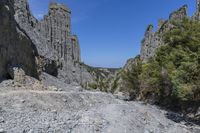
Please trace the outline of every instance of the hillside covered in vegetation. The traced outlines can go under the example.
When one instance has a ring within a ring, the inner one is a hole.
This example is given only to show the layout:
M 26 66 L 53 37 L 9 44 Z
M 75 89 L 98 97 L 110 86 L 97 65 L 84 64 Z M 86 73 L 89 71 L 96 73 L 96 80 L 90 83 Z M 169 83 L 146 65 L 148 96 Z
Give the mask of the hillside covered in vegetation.
M 137 99 L 147 101 L 156 104 L 158 104 L 171 109 L 187 113 L 196 113 L 200 103 L 200 22 L 187 19 L 177 22 L 173 22 L 174 28 L 163 35 L 164 44 L 157 49 L 155 55 L 145 63 L 143 63 L 138 56 L 137 59 L 130 69 L 123 71 L 122 77 L 124 86 L 124 90 L 129 92 L 131 99 Z M 198 116 L 194 116 L 199 119 Z

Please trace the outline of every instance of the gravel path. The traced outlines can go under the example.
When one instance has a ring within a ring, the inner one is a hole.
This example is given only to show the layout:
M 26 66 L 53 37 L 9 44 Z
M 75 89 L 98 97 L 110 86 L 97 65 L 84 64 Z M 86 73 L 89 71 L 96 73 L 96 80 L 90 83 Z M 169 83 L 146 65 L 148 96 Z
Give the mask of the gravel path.
M 190 133 L 194 132 L 199 133 L 200 131 L 199 127 L 186 127 L 186 126 L 172 121 L 166 118 L 166 111 L 161 110 L 154 106 L 149 105 L 145 105 L 139 102 L 127 102 L 116 99 L 113 95 L 100 92 L 90 92 L 86 91 L 78 92 L 54 91 L 23 90 L 10 89 L 6 88 L 9 89 L 4 91 L 0 88 L 0 133 L 4 132 L 9 133 Z

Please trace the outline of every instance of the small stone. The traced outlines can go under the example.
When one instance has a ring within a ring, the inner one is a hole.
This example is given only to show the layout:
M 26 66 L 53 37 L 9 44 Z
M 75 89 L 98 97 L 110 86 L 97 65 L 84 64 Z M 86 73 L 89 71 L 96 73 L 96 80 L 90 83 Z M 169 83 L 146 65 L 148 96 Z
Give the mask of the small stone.
M 97 127 L 96 132 L 99 132 L 101 130 L 98 128 Z
M 57 114 L 57 110 L 53 110 L 50 112 Z
M 57 119 L 57 117 L 54 117 L 53 120 L 56 121 Z
M 33 129 L 31 129 L 27 132 L 30 133 L 34 133 Z
M 21 100 L 21 103 L 25 103 L 25 100 Z
M 0 123 L 4 123 L 5 121 L 4 120 L 0 120 Z
M 64 102 L 67 102 L 67 99 L 63 99 Z
M 2 129 L 0 129 L 0 133 L 4 133 L 6 132 Z
M 63 91 L 63 89 L 61 88 L 59 88 L 58 91 Z
M 47 127 L 48 129 L 51 128 L 50 124 L 48 124 Z
M 58 91 L 58 87 L 57 89 L 55 86 L 51 86 L 48 88 L 52 91 Z
M 0 118 L 0 123 L 4 123 L 5 122 L 4 118 Z
M 6 5 L 7 6 L 5 6 L 8 11 L 11 9 Z
M 150 133 L 153 133 L 153 130 L 149 130 Z

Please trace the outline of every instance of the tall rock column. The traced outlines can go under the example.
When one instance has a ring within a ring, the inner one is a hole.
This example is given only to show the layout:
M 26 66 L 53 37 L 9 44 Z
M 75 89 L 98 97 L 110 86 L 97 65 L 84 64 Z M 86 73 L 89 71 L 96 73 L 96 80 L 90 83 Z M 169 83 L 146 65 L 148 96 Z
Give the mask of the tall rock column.
M 48 47 L 56 51 L 57 60 L 64 60 L 64 45 L 67 45 L 67 37 L 70 36 L 71 32 L 71 22 L 70 18 L 71 12 L 66 6 L 59 4 L 55 3 L 51 3 L 50 2 L 48 15 L 45 16 L 43 20 L 39 23 L 39 29 L 42 34 L 48 41 Z
M 149 25 L 147 28 L 147 30 L 146 30 L 144 39 L 142 41 L 141 55 L 141 59 L 145 62 L 150 58 L 153 56 L 155 48 L 156 48 L 159 42 L 158 41 L 158 35 L 157 37 L 156 33 L 153 32 L 153 25 Z
M 192 19 L 196 20 L 200 20 L 200 0 L 196 0 L 196 11 L 194 15 L 193 14 Z
M 48 40 L 47 42 L 48 48 L 54 50 L 55 52 L 54 56 L 56 57 L 56 62 L 59 67 L 58 74 L 58 78 L 63 78 L 68 81 L 66 82 L 68 83 L 75 82 L 73 81 L 80 83 L 80 74 L 81 76 L 80 64 L 81 60 L 80 55 L 80 47 L 79 43 L 78 38 L 76 35 L 72 35 L 71 32 L 71 11 L 64 5 L 56 3 L 50 3 L 49 7 L 49 11 L 47 15 L 44 16 L 43 20 L 39 22 L 37 28 L 41 35 Z
M 72 49 L 72 57 L 74 61 L 79 62 L 81 61 L 80 52 L 80 47 L 79 43 L 78 38 L 76 35 L 72 35 L 71 37 Z

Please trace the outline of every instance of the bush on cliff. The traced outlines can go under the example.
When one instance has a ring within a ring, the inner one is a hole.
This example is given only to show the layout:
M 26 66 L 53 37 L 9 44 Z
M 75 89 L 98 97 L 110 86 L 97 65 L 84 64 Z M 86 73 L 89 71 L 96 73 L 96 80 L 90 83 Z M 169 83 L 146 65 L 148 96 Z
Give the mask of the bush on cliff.
M 176 99 L 178 103 L 193 101 L 198 101 L 200 100 L 199 93 L 200 88 L 199 84 L 200 80 L 200 64 L 199 60 L 200 54 L 200 23 L 195 21 L 191 21 L 186 19 L 181 22 L 174 23 L 175 27 L 174 29 L 168 32 L 164 35 L 164 39 L 165 45 L 162 46 L 158 49 L 153 63 L 155 64 L 155 63 L 159 64 L 160 68 L 159 70 L 156 70 L 162 74 L 161 68 L 165 69 L 168 80 L 169 78 L 170 86 L 169 84 L 171 90 L 169 96 L 170 94 L 171 99 Z M 165 80 L 160 83 L 161 85 L 161 89 L 165 88 L 164 84 Z
M 123 81 L 123 87 L 121 91 L 124 91 L 129 93 L 130 99 L 135 99 L 137 96 L 140 89 L 140 82 L 139 75 L 141 74 L 142 70 L 142 63 L 139 56 L 137 57 L 136 57 L 135 61 L 131 68 L 124 70 L 121 72 L 121 76 Z
M 146 63 L 141 65 L 140 68 L 134 64 L 131 70 L 125 72 L 122 77 L 126 82 L 124 83 L 127 88 L 132 88 L 131 94 L 133 92 L 135 96 L 143 100 L 150 100 L 155 103 L 160 104 L 171 107 L 181 109 L 181 107 L 189 106 L 192 103 L 197 103 L 196 107 L 199 106 L 200 100 L 200 23 L 196 21 L 192 21 L 186 19 L 181 22 L 174 22 L 174 26 L 173 30 L 169 31 L 163 36 L 164 40 L 164 45 L 158 48 L 155 56 Z

